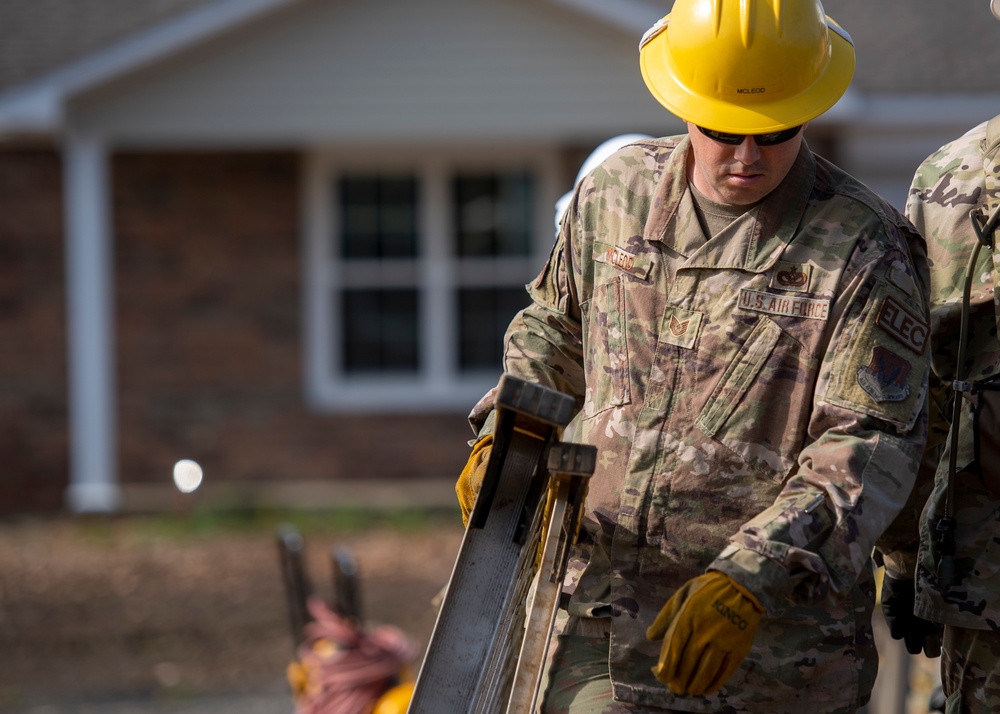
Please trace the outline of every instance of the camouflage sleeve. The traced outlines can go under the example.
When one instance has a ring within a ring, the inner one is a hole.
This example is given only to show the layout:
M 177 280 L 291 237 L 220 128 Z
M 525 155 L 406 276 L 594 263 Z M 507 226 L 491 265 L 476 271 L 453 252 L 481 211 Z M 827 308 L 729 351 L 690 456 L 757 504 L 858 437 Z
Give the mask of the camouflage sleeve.
M 961 312 L 961 299 L 967 265 L 977 241 L 969 217 L 970 210 L 978 205 L 983 186 L 983 166 L 977 139 L 985 130 L 980 127 L 928 157 L 917 169 L 910 187 L 906 207 L 906 215 L 926 239 L 930 263 L 933 267 L 929 291 L 932 350 L 932 371 L 945 383 L 949 383 L 954 377 Z M 983 253 L 974 287 L 977 293 L 984 294 L 992 289 L 989 257 Z M 946 414 L 950 414 L 950 393 L 949 384 L 943 384 L 935 396 Z
M 982 250 L 972 271 L 969 323 L 963 374 L 957 374 L 962 301 L 968 267 L 978 241 L 969 213 L 984 202 L 985 172 L 981 143 L 987 138 L 985 121 L 930 156 L 917 168 L 909 193 L 906 208 L 907 216 L 926 238 L 930 263 L 933 267 L 929 290 L 932 355 L 932 421 L 928 444 L 928 458 L 946 459 L 954 396 L 951 384 L 953 379 L 976 379 L 992 375 L 1000 362 L 1000 346 L 996 340 L 997 320 L 995 285 L 998 262 L 996 251 Z M 974 460 L 971 430 L 962 427 L 955 467 L 962 469 Z M 971 402 L 966 402 L 961 419 L 964 425 L 970 424 Z
M 902 511 L 877 541 L 874 557 L 876 565 L 882 566 L 890 576 L 899 579 L 911 579 L 915 578 L 920 537 L 920 525 L 925 505 L 933 490 L 935 475 L 949 430 L 949 396 L 953 391 L 932 372 L 929 376 L 929 387 L 927 400 L 928 422 L 926 447 L 921 458 L 914 487 Z
M 533 303 L 515 315 L 505 334 L 503 364 L 505 372 L 531 382 L 546 386 L 576 398 L 578 411 L 582 404 L 585 390 L 580 312 L 572 269 L 577 264 L 572 242 L 574 206 L 569 206 L 547 261 L 538 276 L 526 286 Z M 474 430 L 481 434 L 491 430 L 495 389 L 486 394 L 474 408 L 469 418 Z
M 931 369 L 928 399 L 929 422 L 927 442 L 913 494 L 904 510 L 879 541 L 876 561 L 884 566 L 889 574 L 898 578 L 912 578 L 915 574 L 920 522 L 923 508 L 932 491 L 935 472 L 943 455 L 950 427 L 953 393 L 951 382 L 954 376 L 960 321 L 960 299 L 966 266 L 976 240 L 968 216 L 970 209 L 978 204 L 983 185 L 983 170 L 979 142 L 985 134 L 985 125 L 981 125 L 932 154 L 916 169 L 909 191 L 905 213 L 926 240 L 929 262 L 934 268 L 929 280 L 931 343 Z M 979 292 L 987 292 L 991 265 L 987 258 L 976 273 L 982 285 Z
M 929 341 L 930 366 L 928 378 L 927 410 L 928 422 L 926 443 L 918 469 L 914 487 L 904 507 L 876 543 L 874 554 L 875 565 L 884 567 L 889 576 L 899 579 L 911 579 L 915 576 L 920 537 L 920 524 L 924 507 L 934 487 L 934 477 L 948 431 L 948 413 L 951 390 L 934 372 L 933 366 L 935 350 Z M 923 280 L 926 295 L 930 295 L 931 278 L 929 272 L 929 264 L 927 243 L 924 239 L 919 245 L 921 249 L 915 253 L 915 262 L 925 273 Z M 931 335 L 933 335 L 933 310 L 928 313 Z M 923 238 L 923 232 L 914 225 L 919 235 Z M 910 196 L 915 190 L 911 187 Z
M 860 269 L 844 291 L 822 366 L 809 423 L 807 444 L 798 457 L 798 470 L 789 478 L 773 505 L 742 526 L 710 568 L 724 571 L 756 593 L 769 611 L 780 610 L 783 603 L 815 604 L 848 591 L 863 569 L 871 567 L 871 553 L 878 538 L 903 509 L 913 489 L 927 430 L 926 389 L 929 357 L 925 342 L 928 330 L 925 294 L 926 267 L 915 269 L 913 258 L 906 249 L 892 249 L 880 259 Z M 908 242 L 905 230 L 896 245 Z
M 926 449 L 920 463 L 913 489 L 902 510 L 878 540 L 873 554 L 874 564 L 885 568 L 887 574 L 896 579 L 906 579 L 911 580 L 915 578 L 920 536 L 920 523 L 924 506 L 933 489 L 934 479 L 940 452 L 940 448 L 934 450 Z M 934 431 L 934 419 L 931 419 L 928 434 Z M 928 401 L 931 411 L 935 410 L 930 399 Z

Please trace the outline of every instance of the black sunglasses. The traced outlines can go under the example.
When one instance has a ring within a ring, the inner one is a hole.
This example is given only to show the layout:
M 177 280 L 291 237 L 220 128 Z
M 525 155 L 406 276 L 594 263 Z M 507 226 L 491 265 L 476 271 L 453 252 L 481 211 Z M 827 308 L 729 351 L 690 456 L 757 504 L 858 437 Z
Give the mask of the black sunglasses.
M 802 125 L 775 132 L 749 135 L 753 138 L 758 147 L 774 146 L 788 141 L 797 135 L 802 130 Z M 741 144 L 748 135 L 727 133 L 708 129 L 698 126 L 701 133 L 719 143 L 736 146 Z

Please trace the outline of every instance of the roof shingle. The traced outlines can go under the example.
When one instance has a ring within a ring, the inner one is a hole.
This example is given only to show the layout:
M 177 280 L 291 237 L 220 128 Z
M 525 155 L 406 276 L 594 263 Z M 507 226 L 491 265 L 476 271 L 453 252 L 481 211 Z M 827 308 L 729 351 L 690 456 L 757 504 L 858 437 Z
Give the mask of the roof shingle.
M 0 91 L 39 76 L 134 33 L 152 26 L 166 19 L 198 6 L 207 4 L 213 0 L 0 0 Z

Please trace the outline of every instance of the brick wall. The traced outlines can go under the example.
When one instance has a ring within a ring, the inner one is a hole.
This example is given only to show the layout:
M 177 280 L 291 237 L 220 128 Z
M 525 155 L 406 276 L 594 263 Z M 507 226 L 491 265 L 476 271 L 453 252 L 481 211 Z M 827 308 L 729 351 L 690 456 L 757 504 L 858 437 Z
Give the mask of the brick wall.
M 112 160 L 120 480 L 124 484 L 171 485 L 173 463 L 182 458 L 196 459 L 205 468 L 206 484 L 224 482 L 455 479 L 465 461 L 470 433 L 463 414 L 436 416 L 361 416 L 317 414 L 303 401 L 299 165 L 294 153 L 117 153 Z M 0 149 L 0 512 L 61 509 L 68 476 L 65 323 L 61 180 L 59 155 L 50 149 Z
M 180 458 L 193 458 L 204 466 L 207 480 L 456 479 L 468 453 L 463 443 L 471 434 L 463 413 L 445 416 L 334 416 L 314 413 L 303 404 L 299 167 L 297 155 L 289 153 L 146 153 L 117 155 L 113 163 L 118 316 L 121 478 L 124 483 L 170 483 L 172 465 Z
M 0 514 L 16 510 L 48 510 L 61 507 L 67 480 L 68 464 L 64 266 L 61 184 L 61 163 L 56 152 L 48 148 L 0 148 Z

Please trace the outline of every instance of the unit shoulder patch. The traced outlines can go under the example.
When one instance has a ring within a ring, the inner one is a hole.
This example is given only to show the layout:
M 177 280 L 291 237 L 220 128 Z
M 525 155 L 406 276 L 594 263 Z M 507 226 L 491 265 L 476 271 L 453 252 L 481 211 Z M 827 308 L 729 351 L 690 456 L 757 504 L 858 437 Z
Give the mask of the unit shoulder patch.
M 835 355 L 829 371 L 830 381 L 825 393 L 825 401 L 883 419 L 902 429 L 911 429 L 921 413 L 929 366 L 927 356 L 927 325 L 918 318 L 918 309 L 911 306 L 904 292 L 891 282 L 877 280 L 868 298 L 851 306 L 845 317 L 846 328 L 832 346 Z
M 901 402 L 909 396 L 911 390 L 906 380 L 911 368 L 910 362 L 897 354 L 881 346 L 873 346 L 870 362 L 858 368 L 856 375 L 857 381 L 863 390 L 877 402 Z

